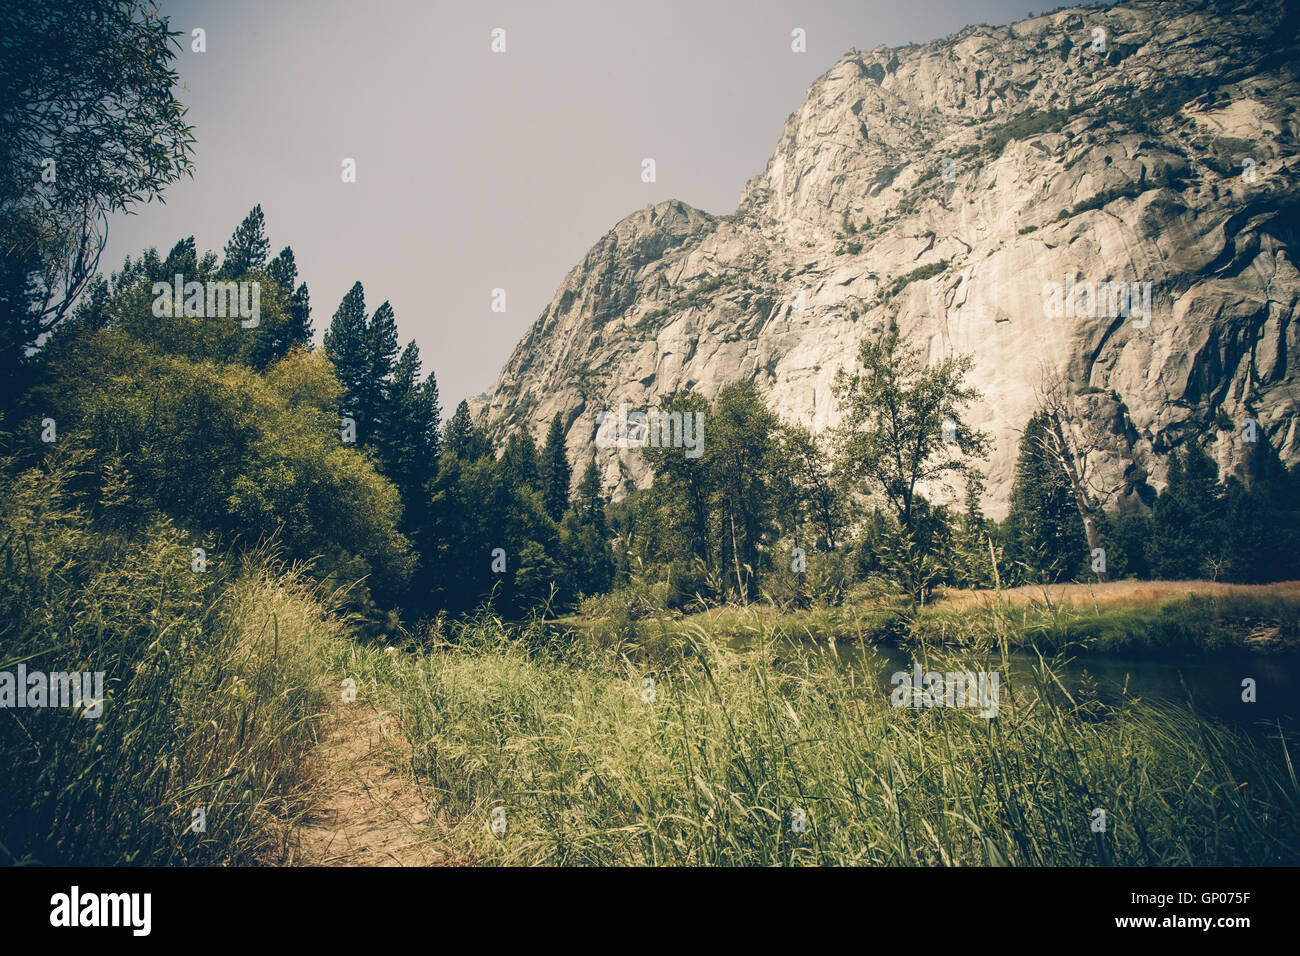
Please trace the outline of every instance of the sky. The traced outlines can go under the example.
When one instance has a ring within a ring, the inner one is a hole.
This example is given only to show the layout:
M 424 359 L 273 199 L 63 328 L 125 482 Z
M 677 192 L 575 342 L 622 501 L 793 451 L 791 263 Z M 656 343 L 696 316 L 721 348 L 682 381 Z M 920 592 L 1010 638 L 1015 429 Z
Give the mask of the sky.
M 361 280 L 370 312 L 387 299 L 395 310 L 401 339 L 417 341 L 426 371 L 435 373 L 445 415 L 462 399 L 489 389 L 516 344 L 551 299 L 562 278 L 618 220 L 648 204 L 675 198 L 714 214 L 734 212 L 745 183 L 763 171 L 789 116 L 803 103 L 808 86 L 848 50 L 926 42 L 975 23 L 1004 24 L 1050 8 L 1040 0 L 825 0 L 799 3 L 788 0 L 564 0 L 506 3 L 424 0 L 227 0 L 222 3 L 160 0 L 160 11 L 185 35 L 175 64 L 182 81 L 176 92 L 196 130 L 195 176 L 168 187 L 164 198 L 111 221 L 105 270 L 153 245 L 164 255 L 177 240 L 193 234 L 200 251 L 220 249 L 255 203 L 264 210 L 273 255 L 289 244 L 310 291 L 317 343 L 346 290 Z M 642 159 L 655 159 L 657 181 L 642 182 Z M 807 52 L 792 52 L 791 32 L 805 30 Z M 492 311 L 493 289 L 505 289 L 505 313 Z M 355 159 L 356 182 L 343 182 L 342 163 Z M 194 28 L 204 30 L 206 52 L 192 51 Z M 496 28 L 505 30 L 505 53 L 491 50 Z

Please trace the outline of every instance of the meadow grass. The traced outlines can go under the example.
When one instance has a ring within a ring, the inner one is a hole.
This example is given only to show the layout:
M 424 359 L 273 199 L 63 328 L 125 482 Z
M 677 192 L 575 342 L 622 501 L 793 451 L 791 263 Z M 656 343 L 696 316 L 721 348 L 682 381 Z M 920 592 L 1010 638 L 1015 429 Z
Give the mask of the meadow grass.
M 957 592 L 921 607 L 905 607 L 896 599 L 877 598 L 794 610 L 765 603 L 726 605 L 686 615 L 652 615 L 633 620 L 612 616 L 570 616 L 557 622 L 589 638 L 634 649 L 658 650 L 671 643 L 670 635 L 683 627 L 697 627 L 724 641 L 748 640 L 764 631 L 776 636 L 822 643 L 832 639 L 862 644 L 984 646 L 1004 638 L 1014 647 L 1041 650 L 1045 653 L 1163 655 L 1173 652 L 1216 652 L 1251 649 L 1251 637 L 1269 634 L 1271 649 L 1300 649 L 1300 594 L 1293 584 L 1258 587 L 1217 586 L 1204 582 L 1179 582 L 1177 588 L 1157 583 L 1117 582 L 1094 590 L 1075 585 L 1016 589 L 1006 592 Z
M 908 629 L 908 641 L 969 645 L 991 640 L 994 634 L 1005 630 L 1013 646 L 1037 648 L 1045 653 L 1163 655 L 1173 652 L 1216 652 L 1249 650 L 1251 637 L 1262 632 L 1269 633 L 1276 649 L 1300 647 L 1300 602 L 1291 594 L 1277 594 L 1261 590 L 1257 593 L 1194 593 L 1151 601 L 1117 601 L 1096 604 L 1011 601 L 995 598 L 979 603 L 938 603 L 917 610 Z
M 0 715 L 0 753 L 8 774 L 0 793 L 0 860 L 14 863 L 231 864 L 285 860 L 296 823 L 314 801 L 316 725 L 345 677 L 356 681 L 361 700 L 395 713 L 409 745 L 402 768 L 428 797 L 442 840 L 481 864 L 862 865 L 1286 864 L 1300 863 L 1300 792 L 1286 734 L 1252 736 L 1181 710 L 1130 702 L 1113 709 L 1069 696 L 1049 660 L 1013 681 L 1003 663 L 1013 645 L 1050 646 L 1044 635 L 1065 634 L 1072 646 L 1080 621 L 1113 618 L 1119 641 L 1141 608 L 1039 609 L 1001 603 L 962 616 L 941 605 L 913 617 L 903 637 L 931 670 L 996 671 L 1003 676 L 995 720 L 972 709 L 892 707 L 882 671 L 840 666 L 830 635 L 869 645 L 880 629 L 899 628 L 897 608 L 823 608 L 791 614 L 760 606 L 633 622 L 634 628 L 506 623 L 489 614 L 405 640 L 399 652 L 355 642 L 330 595 L 264 550 L 193 573 L 189 535 L 161 521 L 144 534 L 113 534 L 112 494 L 103 497 L 93 526 L 57 472 L 23 472 L 0 493 L 0 670 L 104 671 L 106 701 L 97 720 L 67 710 L 7 709 Z M 1287 614 L 1223 595 L 1187 611 L 1189 617 Z M 488 828 L 496 807 L 505 811 L 504 836 Z M 206 831 L 190 831 L 195 807 L 206 810 Z
M 991 721 L 966 708 L 894 708 L 878 683 L 828 660 L 825 648 L 783 646 L 779 659 L 770 654 L 768 630 L 751 650 L 734 650 L 695 622 L 679 623 L 654 665 L 579 639 L 568 643 L 539 624 L 515 629 L 484 615 L 436 645 L 393 656 L 352 644 L 334 663 L 379 704 L 398 713 L 411 747 L 410 768 L 428 788 L 432 805 L 455 821 L 446 839 L 482 863 L 616 865 L 1078 865 L 1294 864 L 1300 861 L 1300 797 L 1287 740 L 1253 741 L 1243 733 L 1182 711 L 1135 704 L 1114 711 L 1070 700 L 1045 660 L 1032 680 L 1002 684 L 999 715 Z M 996 670 L 1006 642 L 975 657 L 926 649 L 927 666 L 940 670 Z M 508 832 L 499 838 L 488 827 L 493 808 L 505 808 Z M 655 700 L 643 700 L 642 681 L 654 670 Z M 1094 832 L 1097 809 L 1105 810 L 1106 832 Z M 794 832 L 795 811 L 803 811 L 807 830 Z

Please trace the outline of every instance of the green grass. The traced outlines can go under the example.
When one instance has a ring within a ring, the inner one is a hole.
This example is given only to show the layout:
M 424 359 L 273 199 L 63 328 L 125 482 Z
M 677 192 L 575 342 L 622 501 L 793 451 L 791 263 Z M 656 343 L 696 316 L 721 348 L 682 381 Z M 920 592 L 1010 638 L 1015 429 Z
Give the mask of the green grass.
M 10 709 L 0 714 L 0 753 L 6 769 L 0 844 L 6 863 L 237 864 L 284 860 L 294 825 L 312 803 L 315 731 L 329 689 L 350 676 L 363 700 L 393 712 L 410 747 L 401 768 L 428 798 L 440 840 L 484 864 L 699 865 L 1097 865 L 1294 864 L 1300 861 L 1300 792 L 1285 735 L 1254 737 L 1184 711 L 1131 702 L 1115 707 L 1067 695 L 1047 660 L 1030 677 L 1000 665 L 1014 643 L 1066 647 L 1206 646 L 1206 623 L 1285 616 L 1291 605 L 1235 598 L 1194 599 L 1147 608 L 967 611 L 939 606 L 909 617 L 888 601 L 796 611 L 722 608 L 690 616 L 508 625 L 488 615 L 407 642 L 396 655 L 354 642 L 330 601 L 299 572 L 258 553 L 228 567 L 218 557 L 203 575 L 190 571 L 190 537 L 162 521 L 144 535 L 114 535 L 112 483 L 88 496 L 100 503 L 94 532 L 78 502 L 75 471 L 24 472 L 0 496 L 0 669 L 104 670 L 107 694 L 102 717 L 90 721 L 68 711 Z M 893 708 L 883 682 L 889 665 L 843 667 L 825 638 L 912 640 L 928 669 L 997 671 L 1004 677 L 995 721 L 966 708 Z M 487 825 L 496 806 L 506 812 L 507 832 L 498 838 Z M 206 833 L 188 830 L 194 807 L 207 809 Z M 1097 808 L 1107 811 L 1106 833 L 1091 829 Z M 657 681 L 653 701 L 641 695 L 647 676 Z M 791 827 L 796 810 L 807 817 L 806 833 Z M 954 636 L 963 647 L 934 650 Z
M 339 632 L 326 601 L 298 570 L 278 565 L 264 553 L 225 567 L 214 551 L 205 574 L 190 570 L 192 541 L 162 521 L 142 538 L 91 530 L 68 488 L 71 473 L 28 471 L 0 494 L 0 671 L 14 671 L 20 661 L 31 671 L 103 671 L 105 700 L 101 717 L 88 719 L 69 709 L 8 708 L 0 712 L 0 762 L 7 774 L 0 802 L 0 863 L 107 865 L 243 864 L 281 859 L 293 824 L 310 803 L 308 754 L 315 741 L 313 722 L 324 706 L 325 659 L 319 650 Z M 189 832 L 195 807 L 206 812 L 206 831 Z
M 1287 599 L 1249 596 L 1190 596 L 1182 599 L 1135 605 L 1105 605 L 1098 608 L 1072 605 L 1014 607 L 997 603 L 981 608 L 933 605 L 918 612 L 911 622 L 909 634 L 911 641 L 976 645 L 989 642 L 1000 631 L 1007 633 L 1010 646 L 1037 648 L 1044 653 L 1158 655 L 1179 652 L 1209 653 L 1249 649 L 1245 639 L 1256 622 L 1275 621 L 1284 635 L 1294 638 L 1300 630 L 1300 609 Z
M 675 624 L 657 658 L 637 663 L 616 649 L 565 639 L 536 624 L 517 631 L 485 617 L 457 632 L 455 641 L 392 657 L 354 646 L 338 664 L 376 704 L 398 712 L 412 751 L 412 768 L 451 822 L 449 840 L 481 863 L 616 865 L 1086 865 L 1293 864 L 1300 860 L 1300 796 L 1287 747 L 1280 739 L 1258 745 L 1242 733 L 1181 712 L 1136 704 L 1112 711 L 1066 698 L 1048 665 L 1015 686 L 1003 681 L 999 717 L 987 721 L 970 709 L 895 709 L 877 683 L 835 663 L 819 648 L 782 646 L 779 661 L 772 658 L 773 629 L 763 628 L 751 650 L 735 650 L 695 622 Z M 999 670 L 997 648 L 959 659 L 926 651 L 934 669 Z M 487 825 L 494 807 L 505 808 L 509 831 L 497 838 Z M 652 671 L 658 683 L 653 703 L 642 699 L 642 682 Z M 1106 810 L 1107 832 L 1094 834 L 1090 825 L 1096 808 Z M 792 831 L 794 811 L 806 813 L 807 832 Z

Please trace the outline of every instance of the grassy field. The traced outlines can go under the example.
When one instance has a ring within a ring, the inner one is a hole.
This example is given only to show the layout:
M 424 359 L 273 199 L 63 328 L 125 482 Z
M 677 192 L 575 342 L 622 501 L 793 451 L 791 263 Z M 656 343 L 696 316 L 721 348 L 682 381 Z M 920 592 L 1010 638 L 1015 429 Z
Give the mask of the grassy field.
M 736 652 L 692 621 L 673 630 L 654 665 L 655 699 L 642 695 L 648 665 L 587 642 L 563 643 L 538 625 L 521 636 L 486 617 L 438 647 L 394 655 L 349 644 L 332 666 L 357 679 L 363 693 L 398 714 L 411 746 L 411 769 L 429 789 L 430 799 L 457 821 L 445 838 L 479 863 L 739 865 L 864 864 L 875 865 L 1276 864 L 1300 862 L 1300 797 L 1288 741 L 1254 742 L 1243 734 L 1182 712 L 1139 705 L 1113 710 L 1065 697 L 1046 663 L 1032 681 L 1002 687 L 999 715 L 992 721 L 967 708 L 893 708 L 887 696 L 811 649 L 772 662 L 762 639 L 754 649 Z M 488 824 L 495 808 L 503 809 L 508 830 L 495 836 Z M 942 671 L 950 658 L 932 650 L 928 665 Z M 998 671 L 998 650 L 990 648 L 985 669 Z M 1106 832 L 1093 830 L 1104 809 Z
M 841 606 L 818 605 L 804 610 L 781 609 L 768 603 L 721 607 L 689 615 L 651 614 L 634 619 L 605 616 L 570 616 L 557 622 L 597 641 L 636 650 L 659 647 L 671 632 L 692 625 L 724 641 L 748 639 L 766 630 L 780 637 L 823 642 L 829 639 L 866 644 L 886 643 L 901 646 L 932 645 L 978 648 L 1005 638 L 1011 646 L 1080 655 L 1121 653 L 1130 655 L 1225 651 L 1300 651 L 1300 581 L 1258 586 L 1227 585 L 1210 582 L 1150 582 L 1124 581 L 1101 584 L 1070 584 L 991 591 L 953 591 L 937 594 L 927 606 L 908 610 L 897 597 L 848 600 Z
M 1300 864 L 1300 797 L 1289 736 L 1248 734 L 1183 711 L 1133 703 L 1111 707 L 1065 691 L 1047 659 L 1031 676 L 1010 680 L 1002 661 L 1015 645 L 1210 648 L 1215 627 L 1234 642 L 1244 622 L 1290 634 L 1295 626 L 1293 585 L 1266 591 L 1107 601 L 943 600 L 910 618 L 890 603 L 785 613 L 770 607 L 724 608 L 688 617 L 507 624 L 487 615 L 385 648 L 360 643 L 306 576 L 263 555 L 194 574 L 184 532 L 160 524 L 143 540 L 90 532 L 56 485 L 32 480 L 0 501 L 0 668 L 105 671 L 104 713 L 94 721 L 65 710 L 8 709 L 0 718 L 0 757 L 7 772 L 0 808 L 0 861 L 21 863 L 150 864 L 277 863 L 289 859 L 299 824 L 320 798 L 319 723 L 332 707 L 369 706 L 401 735 L 400 777 L 427 802 L 428 829 L 449 858 L 487 864 L 864 865 Z M 830 635 L 863 642 L 898 639 L 936 669 L 1003 672 L 995 720 L 967 707 L 894 707 L 878 683 L 836 664 L 827 645 L 787 639 Z M 358 704 L 338 703 L 343 680 L 356 681 Z M 196 807 L 207 814 L 204 830 L 191 828 Z

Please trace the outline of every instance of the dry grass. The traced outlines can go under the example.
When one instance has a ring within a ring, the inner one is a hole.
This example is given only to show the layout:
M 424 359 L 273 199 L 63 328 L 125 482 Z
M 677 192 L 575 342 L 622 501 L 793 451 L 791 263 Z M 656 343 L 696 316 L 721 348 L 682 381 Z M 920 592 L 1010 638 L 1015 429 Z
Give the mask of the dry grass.
M 958 608 L 982 605 L 1001 598 L 1014 606 L 1042 607 L 1050 605 L 1101 606 L 1163 604 L 1193 595 L 1246 597 L 1300 602 L 1300 581 L 1281 582 L 1264 585 L 1244 585 L 1205 581 L 1149 581 L 1123 580 L 1111 582 L 1086 584 L 1066 583 L 1051 585 L 1029 585 L 997 591 L 991 590 L 946 590 L 934 595 L 934 603 Z

